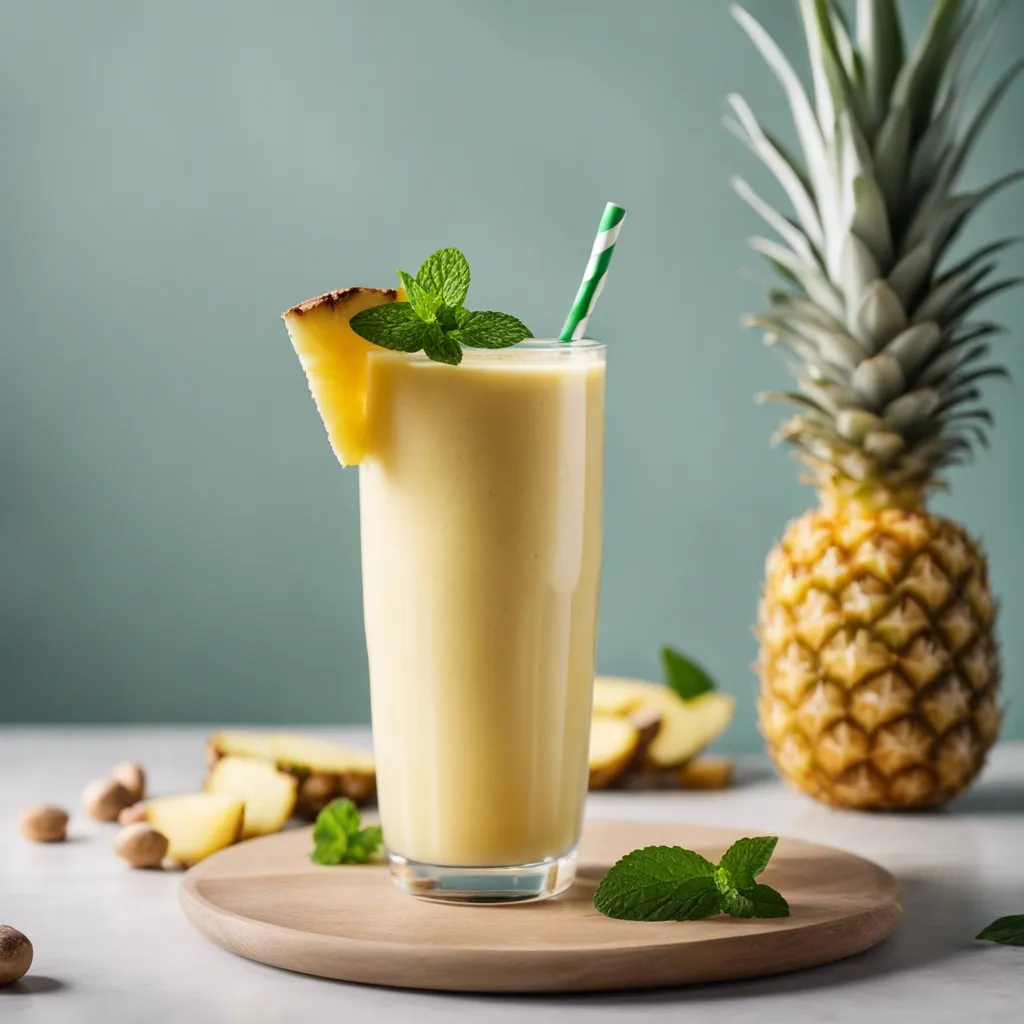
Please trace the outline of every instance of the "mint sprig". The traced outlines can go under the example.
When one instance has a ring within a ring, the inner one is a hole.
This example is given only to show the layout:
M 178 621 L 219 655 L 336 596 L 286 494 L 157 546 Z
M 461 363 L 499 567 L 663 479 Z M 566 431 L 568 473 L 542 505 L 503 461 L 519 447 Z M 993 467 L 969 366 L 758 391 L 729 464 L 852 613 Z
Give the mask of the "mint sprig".
M 351 318 L 350 325 L 357 335 L 374 344 L 391 350 L 410 353 L 422 350 L 431 360 L 454 365 L 461 363 L 463 346 L 497 349 L 514 345 L 532 336 L 530 329 L 513 315 L 490 311 L 472 312 L 464 307 L 470 283 L 469 263 L 459 249 L 447 248 L 436 251 L 424 262 L 415 277 L 400 269 L 397 273 L 409 301 L 386 304 L 362 311 Z
M 975 937 L 979 940 L 988 941 L 1000 944 L 1012 946 L 1024 946 L 1024 914 L 1001 917 L 990 924 Z
M 665 683 L 672 690 L 685 702 L 691 701 L 716 688 L 716 683 L 712 678 L 701 666 L 672 647 L 664 646 L 660 651 Z
M 773 918 L 789 916 L 789 907 L 782 895 L 770 887 L 753 881 L 766 867 L 778 841 L 777 837 L 741 838 L 728 849 L 717 866 L 696 852 L 677 847 L 653 846 L 633 851 L 619 860 L 599 883 L 594 895 L 594 906 L 601 913 L 611 918 L 639 921 L 681 921 L 696 920 L 719 914 L 745 918 Z
M 318 815 L 312 832 L 315 845 L 310 858 L 315 864 L 334 865 L 349 863 L 366 863 L 382 844 L 383 836 L 380 826 L 361 827 L 360 813 L 353 802 L 345 797 L 331 801 Z

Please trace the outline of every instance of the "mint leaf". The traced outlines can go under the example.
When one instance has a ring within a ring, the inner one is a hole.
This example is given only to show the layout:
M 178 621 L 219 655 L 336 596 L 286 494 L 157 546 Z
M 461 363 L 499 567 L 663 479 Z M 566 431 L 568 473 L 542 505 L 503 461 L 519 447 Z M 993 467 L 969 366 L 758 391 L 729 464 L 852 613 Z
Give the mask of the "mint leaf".
M 1024 946 L 1024 914 L 1001 917 L 989 925 L 975 937 L 979 940 L 988 941 L 1011 946 Z
M 453 331 L 459 327 L 458 319 L 460 315 L 468 315 L 468 311 L 463 307 L 450 307 L 443 303 L 437 309 L 436 317 L 437 321 L 446 332 Z
M 665 645 L 661 650 L 661 657 L 666 685 L 671 689 L 684 701 L 691 701 L 702 695 L 715 689 L 716 684 L 704 669 L 678 651 Z
M 311 855 L 312 862 L 323 865 L 336 865 L 346 863 L 365 863 L 381 845 L 383 838 L 381 829 L 375 825 L 361 830 L 360 814 L 354 803 L 345 797 L 331 801 L 318 815 L 313 829 L 314 849 Z
M 457 366 L 462 360 L 462 350 L 454 336 L 455 332 L 445 332 L 437 323 L 425 326 L 433 328 L 424 338 L 424 351 L 431 360 Z
M 406 292 L 409 303 L 418 317 L 425 322 L 433 322 L 442 303 L 440 296 L 432 294 L 425 289 L 410 275 L 400 269 L 397 273 L 400 281 Z
M 411 353 L 424 349 L 426 336 L 435 325 L 427 324 L 417 316 L 409 302 L 393 302 L 364 310 L 351 317 L 350 325 L 357 335 L 377 345 L 391 350 Z
M 646 847 L 628 854 L 615 864 L 599 884 L 594 895 L 594 906 L 603 915 L 617 919 L 650 921 L 695 920 L 720 912 L 721 898 L 714 881 L 714 865 L 699 854 L 676 847 Z
M 457 307 L 462 305 L 467 296 L 470 282 L 470 268 L 465 256 L 456 248 L 445 248 L 433 253 L 422 265 L 417 275 L 417 281 L 421 287 L 431 294 L 438 297 L 449 307 Z
M 747 918 L 789 917 L 789 905 L 780 894 L 766 885 L 754 883 L 753 878 L 764 870 L 777 844 L 777 836 L 739 840 L 732 845 L 718 867 L 699 854 L 679 847 L 653 846 L 634 851 L 621 858 L 602 879 L 594 893 L 594 906 L 600 913 L 612 918 L 643 921 L 694 920 L 720 913 Z
M 764 871 L 778 843 L 778 837 L 757 837 L 740 839 L 727 850 L 721 859 L 719 867 L 725 871 L 732 886 L 739 890 L 745 890 L 754 885 L 754 879 Z
M 452 332 L 462 345 L 494 349 L 512 346 L 532 336 L 530 329 L 514 316 L 490 311 L 468 313 L 458 318 L 459 326 L 457 331 Z
M 777 891 L 764 884 L 757 884 L 723 896 L 724 912 L 730 916 L 744 918 L 778 918 L 791 916 L 788 903 Z

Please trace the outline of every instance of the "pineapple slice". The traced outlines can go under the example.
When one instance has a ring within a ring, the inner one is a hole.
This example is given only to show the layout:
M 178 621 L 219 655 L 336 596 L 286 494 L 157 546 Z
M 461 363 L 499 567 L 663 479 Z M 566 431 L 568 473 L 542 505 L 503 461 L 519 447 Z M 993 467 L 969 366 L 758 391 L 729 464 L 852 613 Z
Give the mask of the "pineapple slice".
M 250 757 L 228 756 L 219 760 L 210 772 L 204 787 L 207 792 L 224 794 L 241 798 L 245 805 L 241 839 L 245 839 L 274 833 L 280 830 L 293 812 L 296 804 L 298 781 L 293 775 L 279 771 L 270 761 Z
M 151 799 L 146 804 L 146 820 L 151 827 L 165 836 L 169 843 L 167 857 L 187 867 L 236 842 L 241 834 L 244 806 L 242 799 L 218 793 L 195 793 Z
M 347 797 L 359 805 L 369 801 L 375 796 L 376 784 L 374 760 L 370 753 L 343 747 L 316 737 L 285 733 L 273 733 L 227 730 L 213 734 L 207 741 L 207 760 L 212 769 L 221 758 L 232 755 L 271 762 L 279 770 L 298 778 L 296 811 L 305 815 L 314 815 L 335 797 Z
M 591 722 L 589 756 L 589 789 L 605 789 L 614 783 L 634 760 L 641 741 L 641 734 L 628 718 L 594 717 Z
M 594 706 L 596 715 L 615 717 L 637 713 L 642 708 L 659 714 L 661 725 L 646 751 L 645 766 L 652 770 L 678 767 L 686 763 L 725 730 L 732 718 L 735 702 L 733 696 L 713 691 L 686 703 L 666 686 L 638 680 L 609 677 L 597 677 L 594 689 Z
M 283 314 L 290 338 L 304 370 L 312 396 L 326 428 L 331 445 L 342 466 L 360 464 L 365 454 L 367 429 L 366 414 L 367 366 L 369 351 L 374 347 L 354 332 L 348 324 L 352 316 L 368 308 L 395 301 L 399 294 L 394 289 L 353 288 L 328 293 L 298 304 Z

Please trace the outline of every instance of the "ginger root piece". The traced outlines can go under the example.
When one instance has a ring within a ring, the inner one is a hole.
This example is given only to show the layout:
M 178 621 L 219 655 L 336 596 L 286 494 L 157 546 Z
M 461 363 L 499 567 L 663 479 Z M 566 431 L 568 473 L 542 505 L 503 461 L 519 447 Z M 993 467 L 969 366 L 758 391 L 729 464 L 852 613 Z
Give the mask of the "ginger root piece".
M 219 759 L 208 776 L 204 787 L 207 792 L 225 794 L 241 798 L 245 805 L 241 839 L 271 834 L 279 831 L 291 815 L 296 805 L 298 782 L 294 775 L 278 770 L 272 762 L 256 758 L 231 755 Z
M 206 792 L 171 796 L 152 799 L 147 802 L 147 824 L 165 836 L 168 841 L 167 856 L 183 865 L 191 865 L 237 841 L 241 834 L 245 803 L 241 798 L 218 793 Z
M 207 761 L 211 768 L 223 757 L 233 755 L 269 761 L 281 771 L 295 776 L 300 781 L 295 812 L 307 816 L 314 816 L 336 797 L 347 797 L 359 806 L 375 799 L 376 779 L 373 756 L 368 752 L 343 747 L 320 738 L 295 734 L 226 730 L 214 734 L 207 742 Z
M 681 789 L 702 790 L 719 790 L 727 788 L 732 784 L 735 766 L 732 759 L 719 756 L 703 756 L 693 760 L 680 768 L 677 775 L 677 784 Z
M 681 767 L 725 730 L 732 718 L 735 702 L 732 696 L 714 690 L 686 703 L 666 686 L 639 680 L 610 677 L 597 677 L 594 689 L 594 706 L 598 714 L 622 718 L 645 708 L 660 715 L 660 728 L 646 750 L 643 764 L 651 771 Z

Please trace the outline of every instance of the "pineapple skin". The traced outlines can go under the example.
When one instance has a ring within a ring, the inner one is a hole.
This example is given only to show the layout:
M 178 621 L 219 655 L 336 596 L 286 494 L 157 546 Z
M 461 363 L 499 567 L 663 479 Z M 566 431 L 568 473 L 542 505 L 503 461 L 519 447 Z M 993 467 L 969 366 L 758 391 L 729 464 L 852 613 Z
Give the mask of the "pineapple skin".
M 987 559 L 971 536 L 958 524 L 915 507 L 873 507 L 832 498 L 792 522 L 767 558 L 765 585 L 759 611 L 759 723 L 773 761 L 787 783 L 822 802 L 841 808 L 887 810 L 935 807 L 955 798 L 976 778 L 997 735 L 1003 714 L 997 702 L 1001 670 L 994 630 L 997 610 L 988 584 Z

